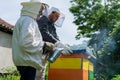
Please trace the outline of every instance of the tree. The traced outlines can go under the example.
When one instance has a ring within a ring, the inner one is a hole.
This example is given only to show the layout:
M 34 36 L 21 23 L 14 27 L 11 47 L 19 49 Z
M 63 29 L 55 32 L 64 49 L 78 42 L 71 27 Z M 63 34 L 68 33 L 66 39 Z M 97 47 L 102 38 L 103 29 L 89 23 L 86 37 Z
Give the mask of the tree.
M 100 62 L 101 61 L 104 65 L 105 63 L 106 67 L 102 67 L 101 69 L 95 69 L 96 74 L 99 80 L 99 78 L 100 78 L 108 79 L 107 80 L 112 78 L 114 74 L 120 74 L 119 70 L 120 64 L 119 65 L 120 59 L 120 37 L 117 36 L 120 36 L 120 25 L 119 27 L 120 21 L 120 1 L 118 0 L 71 0 L 72 6 L 70 9 L 71 12 L 74 16 L 74 20 L 73 22 L 78 26 L 77 31 L 76 39 L 80 39 L 81 37 L 82 36 L 91 38 L 89 46 L 92 46 L 95 50 L 97 52 L 96 56 Z M 99 67 L 99 65 L 96 65 L 96 67 Z M 111 74 L 109 73 L 111 70 Z M 102 78 L 100 77 L 102 74 Z

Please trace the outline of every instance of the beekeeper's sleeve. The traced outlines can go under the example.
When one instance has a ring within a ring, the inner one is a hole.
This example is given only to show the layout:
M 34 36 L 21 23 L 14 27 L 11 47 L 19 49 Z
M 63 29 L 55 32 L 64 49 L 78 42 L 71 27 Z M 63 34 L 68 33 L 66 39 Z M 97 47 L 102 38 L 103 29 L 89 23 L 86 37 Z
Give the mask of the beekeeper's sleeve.
M 38 29 L 37 24 L 35 21 L 31 20 L 25 20 L 27 21 L 23 22 L 22 26 L 20 27 L 22 27 L 20 31 L 21 31 L 20 34 L 20 45 L 21 49 L 24 49 L 22 50 L 28 53 L 32 53 L 31 54 L 40 52 L 42 50 L 44 43 L 42 40 L 42 37 Z

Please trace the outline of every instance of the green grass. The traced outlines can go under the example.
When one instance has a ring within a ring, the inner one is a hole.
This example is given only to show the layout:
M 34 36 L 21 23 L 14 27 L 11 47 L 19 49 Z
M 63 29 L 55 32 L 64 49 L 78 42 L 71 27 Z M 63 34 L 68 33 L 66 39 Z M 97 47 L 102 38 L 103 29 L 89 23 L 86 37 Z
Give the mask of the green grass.
M 46 66 L 47 64 L 45 72 L 45 80 L 48 80 L 48 72 L 49 66 L 49 62 L 47 60 Z
M 3 68 L 2 71 L 3 72 L 0 76 L 0 80 L 20 80 L 19 72 L 17 71 L 16 67 L 6 67 L 8 68 Z
M 7 68 L 4 68 L 2 70 L 4 72 L 3 74 L 0 75 L 0 80 L 20 80 L 20 76 L 19 73 L 15 67 L 7 67 Z M 45 72 L 45 80 L 48 80 L 48 69 L 49 67 L 47 66 L 47 68 L 46 68 L 46 72 Z M 7 74 L 8 75 L 4 74 L 4 73 L 9 73 Z M 47 65 L 48 65 L 48 62 L 47 62 Z M 9 74 L 9 75 L 8 74 Z
M 8 76 L 2 76 L 1 75 L 0 80 L 20 80 L 20 76 L 7 75 Z

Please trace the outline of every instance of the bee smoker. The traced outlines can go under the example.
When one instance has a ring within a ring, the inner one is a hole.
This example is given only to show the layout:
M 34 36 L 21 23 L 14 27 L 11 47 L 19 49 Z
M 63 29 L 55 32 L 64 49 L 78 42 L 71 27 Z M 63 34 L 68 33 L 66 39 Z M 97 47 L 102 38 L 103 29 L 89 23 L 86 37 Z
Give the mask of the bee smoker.
M 53 51 L 55 52 L 50 56 L 49 56 L 48 60 L 51 64 L 52 63 L 59 57 L 62 52 L 63 48 L 57 48 Z

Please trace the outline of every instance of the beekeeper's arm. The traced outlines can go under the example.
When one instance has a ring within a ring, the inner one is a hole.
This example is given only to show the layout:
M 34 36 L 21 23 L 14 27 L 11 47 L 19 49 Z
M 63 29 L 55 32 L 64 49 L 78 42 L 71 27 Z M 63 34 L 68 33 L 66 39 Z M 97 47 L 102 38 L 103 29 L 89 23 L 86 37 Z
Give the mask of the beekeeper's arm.
M 33 53 L 31 54 L 39 52 L 42 50 L 44 43 L 42 40 L 42 37 L 39 31 L 37 33 L 36 30 L 36 25 L 34 24 L 36 24 L 33 20 L 29 20 L 29 19 L 25 21 L 24 21 L 22 25 L 22 27 L 20 31 L 21 31 L 20 34 L 20 44 L 19 42 L 21 49 L 22 49 L 28 53 Z
M 63 48 L 62 54 L 63 53 L 64 55 L 68 55 L 72 53 L 72 52 L 71 48 L 67 45 L 64 44 L 59 41 L 58 40 L 55 44 L 56 47 L 59 48 Z
M 56 37 L 54 37 L 53 34 L 49 33 L 48 28 L 51 27 L 53 27 L 48 25 L 48 20 L 44 17 L 42 17 L 39 21 L 38 19 L 39 28 L 41 32 L 41 33 L 43 37 L 44 35 L 43 40 L 46 41 L 54 43 L 57 42 L 58 38 L 57 37 L 58 37 L 56 33 L 54 35 L 56 35 Z M 57 39 L 56 40 L 56 38 L 57 38 Z

